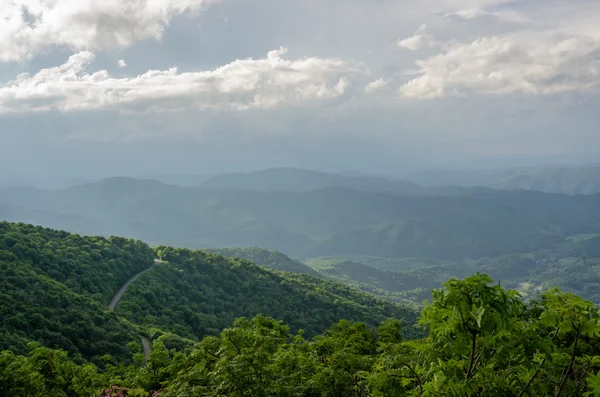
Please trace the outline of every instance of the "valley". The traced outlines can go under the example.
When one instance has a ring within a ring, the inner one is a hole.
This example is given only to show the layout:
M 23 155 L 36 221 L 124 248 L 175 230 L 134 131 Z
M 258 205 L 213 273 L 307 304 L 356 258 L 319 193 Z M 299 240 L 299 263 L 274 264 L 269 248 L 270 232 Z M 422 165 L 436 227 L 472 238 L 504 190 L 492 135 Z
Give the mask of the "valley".
M 435 356 L 442 358 L 440 370 L 455 361 L 476 369 L 480 363 L 465 363 L 467 352 L 449 347 L 455 337 L 475 342 L 481 351 L 494 352 L 502 341 L 485 342 L 502 326 L 511 343 L 546 343 L 554 327 L 541 319 L 522 322 L 540 311 L 563 323 L 562 305 L 584 317 L 570 318 L 574 325 L 600 316 L 588 306 L 600 303 L 600 195 L 570 195 L 525 191 L 505 191 L 482 188 L 427 188 L 366 177 L 331 178 L 327 175 L 281 170 L 285 184 L 279 185 L 271 173 L 257 175 L 255 188 L 243 177 L 234 175 L 206 181 L 207 186 L 179 187 L 154 181 L 118 178 L 58 190 L 4 189 L 0 195 L 0 234 L 1 336 L 0 373 L 18 364 L 30 372 L 14 374 L 0 382 L 4 390 L 73 388 L 72 396 L 92 395 L 105 386 L 124 396 L 183 395 L 202 388 L 212 395 L 246 395 L 270 388 L 274 395 L 310 395 L 318 390 L 336 390 L 336 381 L 347 394 L 357 385 L 366 390 L 411 390 L 419 396 L 421 388 L 435 383 L 435 376 L 426 370 Z M 478 299 L 477 308 L 467 309 L 477 325 L 475 340 L 462 333 L 472 320 L 467 319 L 447 336 L 439 327 L 453 327 L 463 321 L 444 311 L 465 304 L 461 299 Z M 61 384 L 56 377 L 46 377 L 36 357 L 43 357 L 67 376 L 87 377 L 85 383 Z M 485 365 L 530 373 L 536 369 L 498 362 L 490 352 Z M 575 329 L 550 348 L 564 356 Z M 559 378 L 560 362 L 554 360 L 540 367 Z M 462 391 L 469 384 L 450 376 L 452 386 Z M 399 373 L 408 380 L 398 385 L 388 374 Z M 562 380 L 572 388 L 586 378 Z M 36 386 L 34 378 L 56 383 Z M 535 353 L 524 353 L 519 357 L 532 361 Z M 342 372 L 325 376 L 331 366 Z M 579 351 L 573 359 L 586 365 Z M 491 375 L 496 388 L 501 379 Z M 521 337 L 542 339 L 524 342 Z M 544 390 L 546 382 L 535 385 Z

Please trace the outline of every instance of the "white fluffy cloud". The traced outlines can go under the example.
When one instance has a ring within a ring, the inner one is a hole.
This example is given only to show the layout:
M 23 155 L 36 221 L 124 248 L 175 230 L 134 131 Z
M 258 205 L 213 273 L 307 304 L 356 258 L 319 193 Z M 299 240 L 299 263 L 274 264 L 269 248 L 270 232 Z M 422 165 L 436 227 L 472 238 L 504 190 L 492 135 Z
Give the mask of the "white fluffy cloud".
M 431 46 L 436 45 L 432 37 L 426 33 L 426 25 L 421 25 L 415 32 L 413 36 L 407 37 L 409 38 L 400 39 L 396 42 L 398 47 L 414 51 L 426 46 Z
M 466 43 L 449 44 L 442 53 L 430 57 L 416 62 L 420 69 L 420 76 L 409 81 L 399 89 L 404 97 L 421 98 L 430 98 L 439 97 L 452 93 L 465 94 L 475 92 L 502 94 L 518 92 L 529 94 L 550 94 L 573 90 L 586 90 L 597 88 L 600 81 L 600 60 L 597 56 L 600 46 L 600 40 L 589 36 L 567 35 L 555 32 L 526 32 L 482 38 Z
M 365 88 L 365 92 L 369 93 L 382 90 L 388 87 L 390 83 L 390 81 L 383 78 L 381 78 L 376 80 L 369 83 Z
M 147 110 L 224 109 L 270 108 L 275 106 L 335 98 L 345 93 L 350 85 L 350 78 L 359 71 L 340 59 L 307 58 L 288 60 L 281 58 L 288 50 L 282 49 L 269 52 L 266 58 L 238 60 L 214 70 L 197 72 L 179 73 L 176 68 L 165 70 L 152 70 L 136 77 L 120 78 L 111 77 L 106 70 L 90 73 L 86 71 L 95 58 L 94 53 L 85 51 L 71 56 L 64 65 L 42 70 L 32 76 L 24 74 L 0 87 L 0 112 L 14 112 L 41 111 L 55 109 L 63 111 L 98 109 L 115 109 L 141 111 Z
M 489 11 L 479 8 L 469 8 L 446 14 L 445 17 L 450 17 L 455 16 L 466 20 L 470 20 L 481 17 L 492 16 L 497 18 L 501 20 L 517 22 L 530 22 L 530 19 L 518 12 L 513 10 L 493 11 Z
M 121 59 L 118 62 L 118 66 L 121 68 L 123 68 L 127 66 L 127 64 L 125 60 Z
M 161 38 L 165 27 L 173 17 L 188 12 L 198 11 L 204 6 L 220 0 L 54 0 L 1 0 L 0 6 L 0 61 L 14 61 L 31 58 L 41 51 L 56 46 L 69 48 L 77 51 L 129 46 L 140 40 Z

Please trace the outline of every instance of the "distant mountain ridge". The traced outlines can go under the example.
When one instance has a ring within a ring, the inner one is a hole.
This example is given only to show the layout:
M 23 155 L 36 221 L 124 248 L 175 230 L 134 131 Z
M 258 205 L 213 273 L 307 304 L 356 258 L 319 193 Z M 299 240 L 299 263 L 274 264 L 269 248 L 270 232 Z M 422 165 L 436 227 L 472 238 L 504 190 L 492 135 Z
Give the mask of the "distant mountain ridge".
M 550 247 L 572 234 L 597 233 L 600 229 L 600 195 L 574 196 L 525 191 L 499 191 L 485 188 L 424 190 L 419 194 L 356 189 L 345 186 L 331 186 L 305 191 L 272 191 L 207 187 L 181 187 L 163 184 L 157 181 L 126 178 L 111 178 L 95 183 L 61 190 L 11 189 L 0 191 L 0 216 L 9 221 L 24 221 L 86 234 L 120 235 L 142 239 L 151 243 L 199 248 L 262 247 L 299 258 L 348 254 L 354 255 L 448 259 L 501 255 L 510 252 L 527 252 Z
M 261 266 L 276 270 L 300 274 L 306 274 L 315 277 L 320 277 L 319 273 L 300 261 L 291 258 L 282 253 L 277 251 L 254 247 L 235 247 L 237 248 L 206 249 L 203 251 L 214 253 L 231 258 L 246 259 Z
M 262 191 L 278 191 L 305 192 L 330 187 L 344 187 L 356 190 L 387 192 L 407 194 L 425 194 L 428 190 L 415 183 L 392 180 L 380 177 L 364 176 L 350 176 L 291 168 L 273 168 L 265 170 L 245 173 L 236 173 L 219 175 L 212 178 L 200 186 L 204 187 L 222 189 L 236 189 Z
M 451 170 L 425 171 L 416 172 L 405 177 L 406 180 L 434 188 L 452 185 L 466 187 L 480 186 L 500 190 L 511 190 L 518 189 L 540 191 L 547 193 L 578 194 L 591 194 L 600 193 L 600 164 L 582 166 L 572 165 L 553 165 L 529 167 L 520 167 L 506 170 L 488 171 Z
M 600 192 L 600 166 L 557 166 L 555 167 L 535 167 L 519 168 L 503 172 L 493 177 L 485 183 L 485 186 L 497 189 L 518 189 L 537 190 L 552 193 L 581 194 L 592 194 Z

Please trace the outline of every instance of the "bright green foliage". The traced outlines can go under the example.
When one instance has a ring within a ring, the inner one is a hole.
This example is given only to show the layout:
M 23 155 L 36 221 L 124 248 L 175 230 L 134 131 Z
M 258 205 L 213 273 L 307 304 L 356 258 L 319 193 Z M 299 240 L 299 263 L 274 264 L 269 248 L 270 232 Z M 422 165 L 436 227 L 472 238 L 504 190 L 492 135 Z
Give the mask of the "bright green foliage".
M 205 397 L 246 396 L 370 397 L 405 396 L 591 396 L 600 394 L 600 315 L 595 305 L 577 296 L 553 287 L 528 301 L 482 274 L 446 281 L 424 308 L 418 322 L 425 329 L 418 333 L 415 312 L 332 282 L 311 277 L 270 271 L 243 260 L 234 260 L 198 251 L 158 247 L 156 252 L 163 261 L 133 283 L 114 313 L 106 311 L 107 294 L 96 292 L 96 288 L 116 290 L 119 282 L 145 265 L 152 266 L 152 251 L 141 243 L 122 239 L 84 238 L 29 226 L 0 223 L 0 313 L 1 317 L 0 396 L 81 396 L 100 397 L 201 396 Z M 139 342 L 140 332 L 153 341 L 149 357 L 143 358 Z M 90 286 L 86 277 L 96 280 L 105 271 L 113 272 L 107 283 Z
M 93 396 L 102 386 L 106 381 L 93 364 L 77 365 L 68 359 L 66 351 L 52 350 L 32 343 L 29 347 L 31 352 L 26 356 L 17 356 L 9 351 L 0 352 L 0 396 L 45 397 L 49 396 L 66 397 Z
M 325 332 L 309 340 L 300 333 L 294 334 L 282 322 L 259 315 L 251 320 L 240 318 L 218 335 L 206 337 L 190 351 L 180 352 L 166 350 L 162 335 L 154 341 L 152 352 L 146 363 L 137 355 L 133 366 L 109 365 L 103 373 L 90 364 L 80 366 L 68 361 L 66 353 L 33 346 L 27 358 L 6 351 L 0 355 L 0 395 L 38 396 L 41 390 L 57 391 L 49 395 L 66 396 L 125 396 L 148 397 L 200 396 L 205 397 L 282 396 L 346 397 L 445 396 L 595 396 L 600 392 L 600 317 L 595 306 L 576 296 L 553 289 L 532 302 L 524 303 L 516 293 L 493 284 L 488 276 L 477 274 L 463 280 L 451 279 L 441 290 L 435 291 L 433 301 L 423 311 L 420 322 L 429 329 L 429 336 L 423 339 L 404 341 L 400 321 L 386 319 L 377 330 L 364 324 L 342 320 Z

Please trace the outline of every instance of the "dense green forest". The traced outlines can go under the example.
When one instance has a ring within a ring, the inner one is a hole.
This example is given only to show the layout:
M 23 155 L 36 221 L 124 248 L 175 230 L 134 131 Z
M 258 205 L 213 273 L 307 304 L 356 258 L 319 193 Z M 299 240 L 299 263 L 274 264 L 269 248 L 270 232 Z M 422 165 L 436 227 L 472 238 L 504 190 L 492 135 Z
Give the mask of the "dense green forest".
M 600 394 L 600 316 L 595 306 L 574 295 L 553 288 L 534 300 L 523 302 L 518 293 L 495 285 L 489 277 L 478 274 L 463 280 L 453 279 L 434 292 L 432 302 L 423 309 L 418 323 L 430 331 L 427 339 L 403 340 L 401 321 L 389 319 L 376 328 L 364 324 L 342 320 L 323 333 L 310 338 L 292 332 L 284 323 L 262 316 L 238 319 L 218 335 L 205 337 L 201 342 L 182 352 L 166 348 L 162 337 L 157 338 L 146 363 L 138 353 L 132 365 L 112 365 L 110 357 L 104 358 L 108 363 L 103 370 L 92 364 L 75 364 L 66 353 L 31 344 L 29 353 L 20 356 L 8 351 L 0 352 L 0 395 L 39 396 L 153 397 L 188 396 L 378 396 L 594 396 Z
M 431 296 L 430 290 L 449 278 L 467 276 L 476 272 L 484 272 L 508 287 L 517 289 L 525 296 L 531 296 L 555 286 L 583 297 L 596 303 L 600 303 L 600 234 L 587 234 L 569 237 L 552 248 L 528 253 L 515 253 L 494 257 L 486 257 L 461 261 L 441 261 L 419 258 L 391 258 L 356 256 L 325 257 L 309 259 L 306 263 L 325 277 L 382 297 L 393 301 L 420 303 Z
M 246 259 L 256 264 L 269 268 L 282 271 L 303 274 L 307 274 L 312 276 L 319 277 L 319 273 L 300 261 L 291 258 L 277 251 L 254 247 L 245 247 L 241 248 L 206 249 L 203 251 L 220 254 L 226 257 Z
M 246 260 L 229 259 L 220 255 L 161 246 L 154 250 L 142 242 L 117 237 L 105 238 L 80 236 L 29 225 L 0 222 L 0 336 L 0 349 L 7 349 L 20 354 L 27 352 L 27 343 L 32 342 L 66 351 L 77 361 L 88 360 L 102 366 L 101 357 L 108 353 L 120 363 L 132 358 L 127 343 L 138 343 L 142 334 L 151 339 L 163 335 L 170 338 L 168 344 L 182 348 L 207 335 L 216 335 L 238 317 L 264 314 L 288 322 L 294 331 L 303 329 L 307 336 L 320 333 L 341 319 L 365 322 L 373 326 L 391 316 L 405 321 L 407 335 L 417 336 L 419 332 L 412 327 L 416 321 L 415 310 L 387 302 L 342 285 L 308 276 L 271 271 L 260 267 Z M 130 287 L 113 312 L 107 310 L 108 303 L 125 282 L 135 275 L 147 269 Z M 168 263 L 152 264 L 157 256 L 166 259 Z
M 129 277 L 152 264 L 154 254 L 148 246 L 138 241 L 115 238 L 84 237 L 28 225 L 0 222 L 0 316 L 2 320 L 0 330 L 0 348 L 22 353 L 27 352 L 27 343 L 35 341 L 52 348 L 60 348 L 70 353 L 77 360 L 85 358 L 98 362 L 100 356 L 109 353 L 124 361 L 130 356 L 125 344 L 137 339 L 136 329 L 105 309 L 112 296 Z
M 211 335 L 216 335 L 238 317 L 263 314 L 282 320 L 295 331 L 302 329 L 309 336 L 321 332 L 341 319 L 349 319 L 375 325 L 390 317 L 403 319 L 408 326 L 416 323 L 416 315 L 413 310 L 384 301 L 342 285 L 308 276 L 272 272 L 245 260 L 234 260 L 215 254 L 160 246 L 156 249 L 159 257 L 167 262 L 157 266 L 140 277 L 130 288 L 115 311 L 134 323 L 169 331 L 191 339 Z M 416 334 L 411 327 L 406 327 L 407 332 Z

